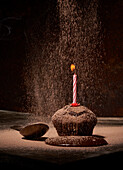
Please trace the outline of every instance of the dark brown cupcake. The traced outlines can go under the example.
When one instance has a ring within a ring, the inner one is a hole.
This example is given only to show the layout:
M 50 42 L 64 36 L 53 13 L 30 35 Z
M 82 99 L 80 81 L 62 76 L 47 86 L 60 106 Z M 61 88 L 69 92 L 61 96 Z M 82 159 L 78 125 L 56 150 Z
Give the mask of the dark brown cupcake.
M 52 117 L 52 121 L 57 131 L 60 136 L 88 136 L 92 135 L 94 126 L 96 125 L 97 121 L 96 115 L 86 107 L 82 106 L 74 107 L 69 106 L 71 105 L 66 105 L 66 106 L 56 112 Z

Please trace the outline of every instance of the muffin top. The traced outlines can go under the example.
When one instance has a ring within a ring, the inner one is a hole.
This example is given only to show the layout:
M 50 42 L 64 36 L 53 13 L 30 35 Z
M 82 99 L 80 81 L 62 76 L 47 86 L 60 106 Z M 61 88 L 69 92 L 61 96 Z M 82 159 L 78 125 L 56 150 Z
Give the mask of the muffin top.
M 86 107 L 84 106 L 72 107 L 69 105 L 67 105 L 61 109 L 60 109 L 52 116 L 52 120 L 54 124 L 55 122 L 64 124 L 65 123 L 72 123 L 70 122 L 74 123 L 89 122 L 87 123 L 92 122 L 93 122 L 93 125 L 96 125 L 97 121 L 96 115 L 90 110 Z

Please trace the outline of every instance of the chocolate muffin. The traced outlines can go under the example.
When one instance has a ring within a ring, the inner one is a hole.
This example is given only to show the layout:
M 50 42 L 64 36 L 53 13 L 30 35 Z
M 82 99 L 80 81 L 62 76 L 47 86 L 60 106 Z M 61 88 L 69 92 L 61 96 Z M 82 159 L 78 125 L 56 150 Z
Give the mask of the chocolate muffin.
M 88 136 L 92 135 L 94 126 L 96 125 L 97 121 L 96 115 L 90 110 L 86 107 L 82 106 L 74 107 L 69 106 L 71 105 L 66 105 L 66 106 L 56 112 L 52 117 L 52 121 L 56 129 L 59 136 Z

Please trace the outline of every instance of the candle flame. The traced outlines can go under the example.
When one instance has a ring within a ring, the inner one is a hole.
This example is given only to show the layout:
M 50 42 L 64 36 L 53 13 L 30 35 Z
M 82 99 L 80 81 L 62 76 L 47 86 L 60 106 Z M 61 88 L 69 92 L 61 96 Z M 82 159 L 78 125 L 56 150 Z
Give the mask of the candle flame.
M 75 65 L 73 64 L 71 64 L 71 71 L 74 71 L 75 69 Z

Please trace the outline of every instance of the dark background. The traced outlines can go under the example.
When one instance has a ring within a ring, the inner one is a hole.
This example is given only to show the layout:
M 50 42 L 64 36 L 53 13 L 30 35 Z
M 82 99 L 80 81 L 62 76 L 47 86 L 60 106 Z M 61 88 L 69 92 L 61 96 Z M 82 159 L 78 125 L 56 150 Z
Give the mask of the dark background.
M 0 0 L 0 110 L 10 110 L 27 112 L 30 111 L 28 108 L 27 98 L 25 96 L 26 92 L 26 88 L 24 88 L 23 71 L 24 73 L 24 64 L 28 59 L 26 53 L 26 35 L 25 30 L 28 30 L 28 34 L 31 34 L 37 18 L 40 16 L 40 21 L 43 26 L 39 29 L 43 41 L 44 37 L 43 31 L 45 31 L 47 18 L 53 13 L 56 13 L 56 0 L 22 0 Z M 110 113 L 103 113 L 103 116 L 123 116 L 123 96 L 122 94 L 123 90 L 122 86 L 123 80 L 122 72 L 123 64 L 122 60 L 123 44 L 123 0 L 99 0 L 99 15 L 103 24 L 104 38 L 104 46 L 106 54 L 104 60 L 106 64 L 105 71 L 108 75 L 107 81 L 109 82 L 110 88 L 114 93 L 111 94 L 111 100 L 107 101 L 111 107 L 114 105 L 114 112 Z M 57 17 L 56 20 L 52 20 L 52 22 L 49 27 L 50 31 L 54 30 L 57 32 L 59 28 Z M 82 1 L 78 0 L 81 5 Z M 116 92 L 118 88 L 118 93 Z

